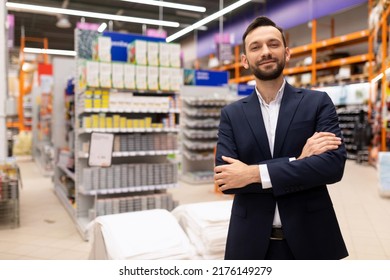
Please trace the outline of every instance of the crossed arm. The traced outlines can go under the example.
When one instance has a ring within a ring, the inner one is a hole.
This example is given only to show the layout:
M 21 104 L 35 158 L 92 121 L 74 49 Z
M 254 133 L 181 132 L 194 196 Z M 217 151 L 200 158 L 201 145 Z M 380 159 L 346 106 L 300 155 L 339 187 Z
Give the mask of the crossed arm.
M 240 188 L 244 187 L 252 183 L 262 183 L 258 165 L 247 165 L 239 160 L 224 156 L 221 157 L 227 164 L 217 166 L 213 169 L 215 173 L 214 177 L 215 183 L 220 186 L 220 190 L 223 191 L 231 189 Z M 337 149 L 341 144 L 341 139 L 334 134 L 329 132 L 316 132 L 313 136 L 308 139 L 300 155 L 297 159 L 298 160 L 315 155 L 318 155 L 324 152 Z

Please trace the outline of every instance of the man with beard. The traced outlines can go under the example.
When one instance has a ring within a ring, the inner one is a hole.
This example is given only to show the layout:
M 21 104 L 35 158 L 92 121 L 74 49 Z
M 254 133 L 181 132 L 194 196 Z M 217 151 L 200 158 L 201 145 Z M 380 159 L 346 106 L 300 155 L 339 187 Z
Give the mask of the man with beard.
M 255 75 L 256 87 L 252 94 L 223 108 L 221 114 L 216 155 L 215 182 L 225 194 L 234 194 L 234 198 L 226 246 L 225 259 L 341 259 L 348 255 L 326 185 L 340 181 L 343 175 L 346 158 L 346 151 L 341 139 L 341 133 L 335 108 L 329 96 L 324 92 L 295 88 L 286 82 L 282 73 L 286 63 L 290 58 L 290 51 L 286 44 L 283 30 L 267 17 L 257 17 L 247 28 L 243 36 L 243 53 L 241 57 L 242 65 Z

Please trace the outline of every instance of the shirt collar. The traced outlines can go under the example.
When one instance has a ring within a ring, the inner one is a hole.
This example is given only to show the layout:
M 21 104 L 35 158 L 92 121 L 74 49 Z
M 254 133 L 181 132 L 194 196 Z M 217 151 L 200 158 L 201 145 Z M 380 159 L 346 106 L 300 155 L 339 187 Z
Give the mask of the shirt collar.
M 279 90 L 278 91 L 274 100 L 269 103 L 275 102 L 273 103 L 281 103 L 281 99 L 282 99 L 286 82 L 284 78 L 283 81 L 283 82 Z M 257 88 L 256 86 L 255 89 L 255 90 L 261 104 L 267 104 L 264 100 Z

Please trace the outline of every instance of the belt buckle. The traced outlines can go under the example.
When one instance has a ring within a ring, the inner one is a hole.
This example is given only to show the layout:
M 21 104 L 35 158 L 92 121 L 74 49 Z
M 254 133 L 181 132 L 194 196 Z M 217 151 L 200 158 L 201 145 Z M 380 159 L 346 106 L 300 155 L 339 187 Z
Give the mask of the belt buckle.
M 270 237 L 270 240 L 276 241 L 280 241 L 284 240 L 284 238 L 272 237 Z
M 279 241 L 284 240 L 284 236 L 282 228 L 274 227 L 273 226 L 271 233 L 270 240 L 274 240 Z

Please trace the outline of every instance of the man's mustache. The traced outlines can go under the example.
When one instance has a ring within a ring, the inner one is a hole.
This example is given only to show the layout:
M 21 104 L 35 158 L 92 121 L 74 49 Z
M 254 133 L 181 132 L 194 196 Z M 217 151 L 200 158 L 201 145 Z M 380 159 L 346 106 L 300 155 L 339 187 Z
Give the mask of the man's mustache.
M 270 56 L 271 57 L 264 58 L 258 61 L 257 61 L 255 65 L 258 66 L 266 62 L 275 62 L 279 61 L 275 58 L 273 58 Z

